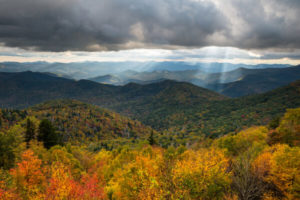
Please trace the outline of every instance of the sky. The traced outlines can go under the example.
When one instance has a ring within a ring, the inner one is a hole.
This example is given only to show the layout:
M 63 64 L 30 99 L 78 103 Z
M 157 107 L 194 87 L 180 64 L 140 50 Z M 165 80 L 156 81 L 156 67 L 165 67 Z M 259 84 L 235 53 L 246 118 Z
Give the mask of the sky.
M 0 0 L 0 62 L 8 61 L 27 62 L 43 61 L 52 62 L 112 61 L 176 61 L 199 62 L 225 62 L 255 64 L 259 63 L 300 64 L 300 0 L 294 0 L 158 0 L 23 0 Z

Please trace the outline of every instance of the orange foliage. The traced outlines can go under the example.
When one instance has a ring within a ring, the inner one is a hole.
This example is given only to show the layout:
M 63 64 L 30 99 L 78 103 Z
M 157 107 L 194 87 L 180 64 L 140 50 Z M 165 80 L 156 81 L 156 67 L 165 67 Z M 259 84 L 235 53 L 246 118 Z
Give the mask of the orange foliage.
M 14 185 L 19 195 L 24 199 L 39 199 L 43 198 L 43 191 L 45 190 L 46 184 L 46 169 L 42 168 L 42 161 L 35 156 L 33 152 L 30 150 L 26 150 L 22 155 L 22 160 L 18 163 L 16 168 L 11 170 L 11 172 L 10 172 L 12 176 L 14 181 Z
M 66 199 L 79 200 L 93 200 L 104 199 L 105 195 L 102 187 L 100 187 L 98 180 L 96 176 L 91 176 L 87 175 L 82 178 L 82 184 L 74 180 L 72 176 L 69 168 L 65 166 L 61 163 L 57 162 L 51 166 L 51 177 L 49 181 L 50 183 L 49 187 L 47 188 L 46 197 L 47 200 L 62 200 Z
M 297 189 L 298 185 L 297 181 L 300 177 L 300 147 L 290 147 L 286 145 L 279 144 L 274 146 L 267 151 L 263 153 L 255 160 L 253 164 L 254 168 L 262 178 L 266 181 L 275 185 L 283 194 L 285 196 L 289 199 L 296 199 L 296 196 L 299 196 L 299 190 Z

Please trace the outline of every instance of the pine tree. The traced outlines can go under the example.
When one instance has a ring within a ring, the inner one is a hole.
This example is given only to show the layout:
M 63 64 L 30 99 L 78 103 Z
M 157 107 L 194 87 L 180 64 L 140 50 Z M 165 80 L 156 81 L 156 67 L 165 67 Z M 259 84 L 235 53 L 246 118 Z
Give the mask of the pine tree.
M 43 142 L 44 146 L 48 149 L 55 145 L 59 145 L 60 143 L 60 138 L 54 127 L 49 120 L 45 119 L 41 121 L 39 126 L 38 137 L 37 136 L 38 141 L 39 141 Z
M 27 120 L 26 127 L 25 137 L 25 141 L 27 144 L 27 148 L 29 148 L 29 142 L 34 139 L 35 139 L 35 127 L 33 122 L 28 118 Z
M 148 139 L 148 141 L 151 146 L 155 144 L 154 135 L 153 136 L 153 131 L 152 131 Z

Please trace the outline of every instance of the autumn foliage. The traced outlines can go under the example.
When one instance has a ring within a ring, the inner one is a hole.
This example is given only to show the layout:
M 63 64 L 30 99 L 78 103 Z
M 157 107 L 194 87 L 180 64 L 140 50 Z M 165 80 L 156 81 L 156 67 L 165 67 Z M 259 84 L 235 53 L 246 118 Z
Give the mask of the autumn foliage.
M 215 139 L 204 139 L 191 147 L 173 147 L 163 148 L 154 143 L 151 145 L 147 144 L 147 138 L 137 146 L 124 145 L 111 150 L 103 148 L 96 151 L 91 150 L 85 143 L 82 145 L 72 142 L 54 146 L 47 146 L 42 142 L 37 141 L 33 135 L 31 140 L 22 138 L 22 133 L 26 135 L 26 125 L 27 119 L 22 123 L 13 126 L 0 136 L 3 141 L 11 141 L 12 144 L 0 143 L 1 154 L 0 185 L 0 200 L 7 200 L 36 200 L 72 200 L 141 199 L 145 200 L 164 199 L 173 200 L 182 199 L 192 200 L 223 199 L 231 200 L 258 199 L 270 200 L 281 199 L 300 199 L 300 151 L 298 134 L 300 109 L 294 109 L 287 112 L 279 122 L 278 126 L 272 129 L 263 126 L 248 128 L 236 134 L 231 134 Z M 39 120 L 32 118 L 33 127 L 38 127 Z M 8 160 L 9 155 L 12 159 Z

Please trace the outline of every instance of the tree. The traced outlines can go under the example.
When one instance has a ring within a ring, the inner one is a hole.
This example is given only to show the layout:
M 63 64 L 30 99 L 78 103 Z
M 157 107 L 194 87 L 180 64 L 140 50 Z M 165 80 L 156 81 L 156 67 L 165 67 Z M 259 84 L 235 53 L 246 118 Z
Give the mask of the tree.
M 44 199 L 44 192 L 47 184 L 46 180 L 46 176 L 45 176 L 47 169 L 42 167 L 42 162 L 31 150 L 27 150 L 22 154 L 21 159 L 21 161 L 17 164 L 16 168 L 12 169 L 10 173 L 12 177 L 12 183 L 14 187 L 16 192 L 23 198 L 21 199 Z
M 176 162 L 172 171 L 173 175 L 172 182 L 173 180 L 176 190 L 174 199 L 223 199 L 225 193 L 228 189 L 230 185 L 230 177 L 231 173 L 227 172 L 229 163 L 227 158 L 225 156 L 223 151 L 216 149 L 203 149 L 196 151 L 188 150 L 184 152 Z
M 37 136 L 38 141 L 39 141 L 43 142 L 44 146 L 48 149 L 55 145 L 61 144 L 60 143 L 60 138 L 54 127 L 49 120 L 45 119 L 41 121 L 39 126 L 38 137 Z
M 20 125 L 16 125 L 12 127 L 9 130 L 4 133 L 0 132 L 0 168 L 9 169 L 14 166 L 15 159 L 16 159 L 21 151 L 23 151 L 23 145 L 21 145 L 23 141 L 23 135 L 25 131 Z
M 300 108 L 295 108 L 297 109 L 288 109 L 284 116 L 283 117 L 276 131 L 279 135 L 281 140 L 281 143 L 285 143 L 291 146 L 299 146 L 300 144 Z
M 237 160 L 233 162 L 232 166 L 233 170 L 232 185 L 233 190 L 236 191 L 237 194 L 240 200 L 245 200 L 260 199 L 262 196 L 265 190 L 266 189 L 265 184 L 257 174 L 252 170 L 251 156 L 248 152 L 244 155 L 240 156 Z
M 130 162 L 125 165 L 118 165 L 123 167 L 119 170 L 115 170 L 113 177 L 108 184 L 111 187 L 108 187 L 108 196 L 112 199 L 149 199 L 162 199 L 162 188 L 160 184 L 159 179 L 162 175 L 158 164 L 162 161 L 162 155 L 161 150 L 149 147 L 150 148 L 146 148 L 139 152 L 133 151 L 139 154 L 132 158 Z M 128 152 L 126 156 L 127 158 L 129 153 Z M 112 164 L 110 167 L 113 168 Z
M 152 146 L 156 143 L 154 139 L 153 131 L 152 131 L 148 139 L 149 144 Z
M 278 191 L 275 195 L 277 198 L 279 192 L 283 195 L 288 199 L 297 199 L 300 195 L 299 186 L 300 180 L 300 158 L 299 160 L 300 154 L 300 147 L 291 147 L 285 144 L 278 144 L 273 146 L 257 158 L 254 163 L 255 170 L 259 172 L 260 176 L 264 179 L 264 181 L 275 186 L 277 191 Z
M 25 141 L 27 144 L 27 148 L 29 148 L 29 142 L 35 138 L 35 127 L 33 122 L 28 118 L 27 120 L 26 127 L 25 137 Z
M 14 135 L 9 133 L 5 134 L 0 132 L 0 168 L 8 169 L 12 167 L 14 165 L 15 157 L 16 157 L 14 151 L 15 148 L 19 143 Z

